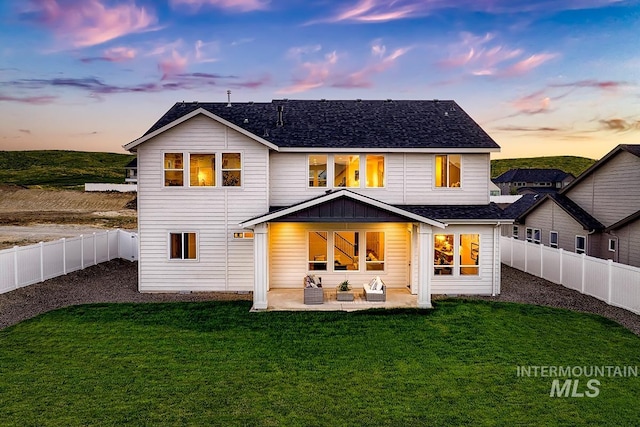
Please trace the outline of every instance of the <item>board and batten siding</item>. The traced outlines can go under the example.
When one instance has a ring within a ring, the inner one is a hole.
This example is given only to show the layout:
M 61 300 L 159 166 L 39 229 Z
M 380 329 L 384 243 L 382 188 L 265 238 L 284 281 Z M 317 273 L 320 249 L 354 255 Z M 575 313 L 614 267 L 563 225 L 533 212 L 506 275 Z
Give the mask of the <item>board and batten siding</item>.
M 247 291 L 253 289 L 253 239 L 234 239 L 233 233 L 243 230 L 237 225 L 242 221 L 268 211 L 268 196 L 269 174 L 268 149 L 261 144 L 205 116 L 197 116 L 147 141 L 138 147 L 138 198 L 140 255 L 139 266 L 139 291 L 144 292 L 214 291 Z M 190 188 L 186 187 L 165 187 L 163 181 L 163 152 L 205 153 L 242 152 L 242 187 Z M 195 232 L 198 236 L 198 260 L 169 260 L 169 232 Z
M 640 158 L 625 151 L 621 151 L 610 159 L 598 169 L 564 194 L 607 227 L 632 214 L 640 209 Z
M 443 234 L 479 234 L 480 241 L 479 268 L 479 275 L 457 276 L 446 276 L 434 275 L 434 266 L 428 266 L 432 276 L 431 289 L 432 294 L 492 295 L 493 291 L 493 286 L 494 268 L 500 268 L 500 260 L 494 260 L 494 226 L 490 225 L 450 225 L 444 230 L 433 230 L 434 235 Z
M 348 280 L 354 288 L 361 288 L 363 283 L 368 283 L 374 276 L 380 276 L 389 288 L 403 288 L 409 284 L 409 263 L 411 247 L 409 229 L 409 223 L 360 223 L 356 224 L 332 223 L 270 223 L 269 228 L 269 241 L 270 288 L 302 288 L 303 280 L 307 274 L 312 273 L 322 278 L 323 286 L 330 289 L 336 286 L 344 280 Z M 363 252 L 366 250 L 364 240 L 366 231 L 385 231 L 385 271 L 366 271 L 362 261 L 360 271 L 332 271 L 333 260 L 332 235 L 334 231 L 360 231 L 361 252 L 360 259 L 364 258 Z M 328 271 L 308 271 L 308 240 L 307 236 L 309 231 L 327 231 L 330 235 L 328 241 Z
M 490 166 L 489 154 L 462 154 L 462 183 L 460 188 L 435 188 L 433 172 L 436 158 L 433 154 L 419 153 L 385 153 L 385 188 L 346 188 L 349 190 L 391 204 L 452 204 L 456 205 L 471 204 L 489 204 L 489 188 Z M 289 206 L 324 194 L 327 190 L 332 189 L 331 173 L 328 174 L 329 187 L 308 188 L 308 153 L 292 153 L 270 152 L 270 206 Z M 361 169 L 365 160 L 361 159 Z M 327 167 L 332 172 L 332 164 Z M 357 149 L 353 154 L 358 154 Z

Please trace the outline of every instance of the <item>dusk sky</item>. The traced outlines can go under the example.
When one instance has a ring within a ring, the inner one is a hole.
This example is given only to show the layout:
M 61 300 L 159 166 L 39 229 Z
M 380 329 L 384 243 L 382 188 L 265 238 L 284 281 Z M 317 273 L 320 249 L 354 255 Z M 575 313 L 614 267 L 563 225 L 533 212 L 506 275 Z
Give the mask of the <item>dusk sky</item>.
M 139 137 L 177 101 L 226 102 L 228 88 L 234 102 L 267 102 L 273 99 L 455 99 L 503 148 L 491 158 L 572 155 L 599 158 L 619 143 L 640 143 L 640 0 L 396 0 L 300 0 L 2 0 L 0 8 L 0 150 L 63 149 L 90 151 L 124 152 L 121 146 Z

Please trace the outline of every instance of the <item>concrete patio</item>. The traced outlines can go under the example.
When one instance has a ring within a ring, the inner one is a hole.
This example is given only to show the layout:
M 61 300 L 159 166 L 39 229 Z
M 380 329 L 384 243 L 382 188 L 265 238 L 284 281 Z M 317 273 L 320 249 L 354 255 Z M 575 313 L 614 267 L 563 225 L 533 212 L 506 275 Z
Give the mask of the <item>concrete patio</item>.
M 328 288 L 324 289 L 324 299 L 323 304 L 304 304 L 303 292 L 303 288 L 298 289 L 273 289 L 268 292 L 268 306 L 267 310 L 274 311 L 350 311 L 363 310 L 373 308 L 417 308 L 417 295 L 412 295 L 408 288 L 396 288 L 387 290 L 386 302 L 369 302 L 365 300 L 363 289 L 353 289 L 354 297 L 354 301 L 338 301 L 336 297 L 336 288 Z

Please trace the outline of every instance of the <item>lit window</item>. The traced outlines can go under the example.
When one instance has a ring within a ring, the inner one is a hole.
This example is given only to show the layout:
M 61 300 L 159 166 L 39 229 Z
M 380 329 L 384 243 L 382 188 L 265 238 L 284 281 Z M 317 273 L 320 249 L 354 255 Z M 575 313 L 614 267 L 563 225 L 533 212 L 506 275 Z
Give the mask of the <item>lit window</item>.
M 254 232 L 236 232 L 233 234 L 234 238 L 235 239 L 253 239 L 254 237 Z
M 309 187 L 327 187 L 327 155 L 309 155 Z
M 454 255 L 454 235 L 448 235 L 438 234 L 434 236 L 434 273 L 437 275 L 453 275 Z
M 201 186 L 215 186 L 215 154 L 190 154 L 190 186 L 194 187 Z
M 328 233 L 326 232 L 312 231 L 308 233 L 308 269 L 311 271 L 327 271 L 327 239 Z
M 358 270 L 359 240 L 359 232 L 345 231 L 338 232 L 334 232 L 334 271 L 347 270 Z
M 385 186 L 384 179 L 384 167 L 385 159 L 383 155 L 366 155 L 366 187 L 371 188 L 379 188 Z
M 366 232 L 366 270 L 371 271 L 384 270 L 385 250 L 385 237 L 384 232 Z
M 360 159 L 359 155 L 334 155 L 334 187 L 360 187 Z
M 461 155 L 436 155 L 435 158 L 436 162 L 435 167 L 435 187 L 461 187 Z
M 479 263 L 479 234 L 461 234 L 460 237 L 459 255 L 460 261 L 460 275 L 478 275 L 479 271 L 478 265 Z
M 242 186 L 242 172 L 241 153 L 222 153 L 222 186 Z
M 550 247 L 554 248 L 558 248 L 558 232 L 554 231 L 551 231 L 550 234 L 549 239 Z
M 164 186 L 184 186 L 183 170 L 184 171 L 183 157 L 183 153 L 164 153 Z
M 575 238 L 575 251 L 577 254 L 581 254 L 585 253 L 586 243 L 586 237 L 584 236 L 578 236 L 578 234 Z
M 181 259 L 186 260 L 190 259 L 192 260 L 197 258 L 196 249 L 196 233 L 190 232 L 185 232 L 183 233 L 170 233 L 170 259 Z

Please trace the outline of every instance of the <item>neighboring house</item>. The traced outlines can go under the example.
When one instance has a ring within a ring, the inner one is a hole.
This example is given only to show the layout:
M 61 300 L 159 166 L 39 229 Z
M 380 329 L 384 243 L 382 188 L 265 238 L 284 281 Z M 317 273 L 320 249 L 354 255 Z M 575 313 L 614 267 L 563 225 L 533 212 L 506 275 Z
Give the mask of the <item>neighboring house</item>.
M 137 157 L 136 157 L 128 163 L 125 167 L 125 183 L 130 184 L 137 184 L 137 173 L 138 175 L 137 166 Z
M 619 145 L 588 169 L 558 194 L 550 194 L 540 197 L 540 201 L 517 215 L 507 214 L 508 217 L 517 218 L 511 234 L 521 240 L 526 240 L 571 251 L 635 266 L 640 266 L 640 145 Z
M 565 187 L 575 179 L 573 175 L 558 169 L 519 168 L 509 170 L 492 180 L 500 189 L 502 195 L 519 194 L 532 194 L 556 192 Z
M 357 286 L 379 275 L 390 288 L 410 288 L 420 307 L 431 307 L 431 294 L 497 294 L 500 289 L 500 262 L 499 239 L 502 211 L 489 201 L 490 154 L 500 148 L 454 101 L 338 101 L 276 100 L 264 103 L 177 103 L 142 136 L 124 147 L 138 156 L 139 291 L 146 292 L 217 291 L 253 291 L 254 309 L 267 309 L 270 288 L 301 288 L 304 276 L 311 273 L 321 276 L 324 286 L 334 286 L 347 279 Z
M 489 183 L 489 190 L 490 196 L 500 196 L 501 194 L 501 190 L 494 182 L 490 180 Z

